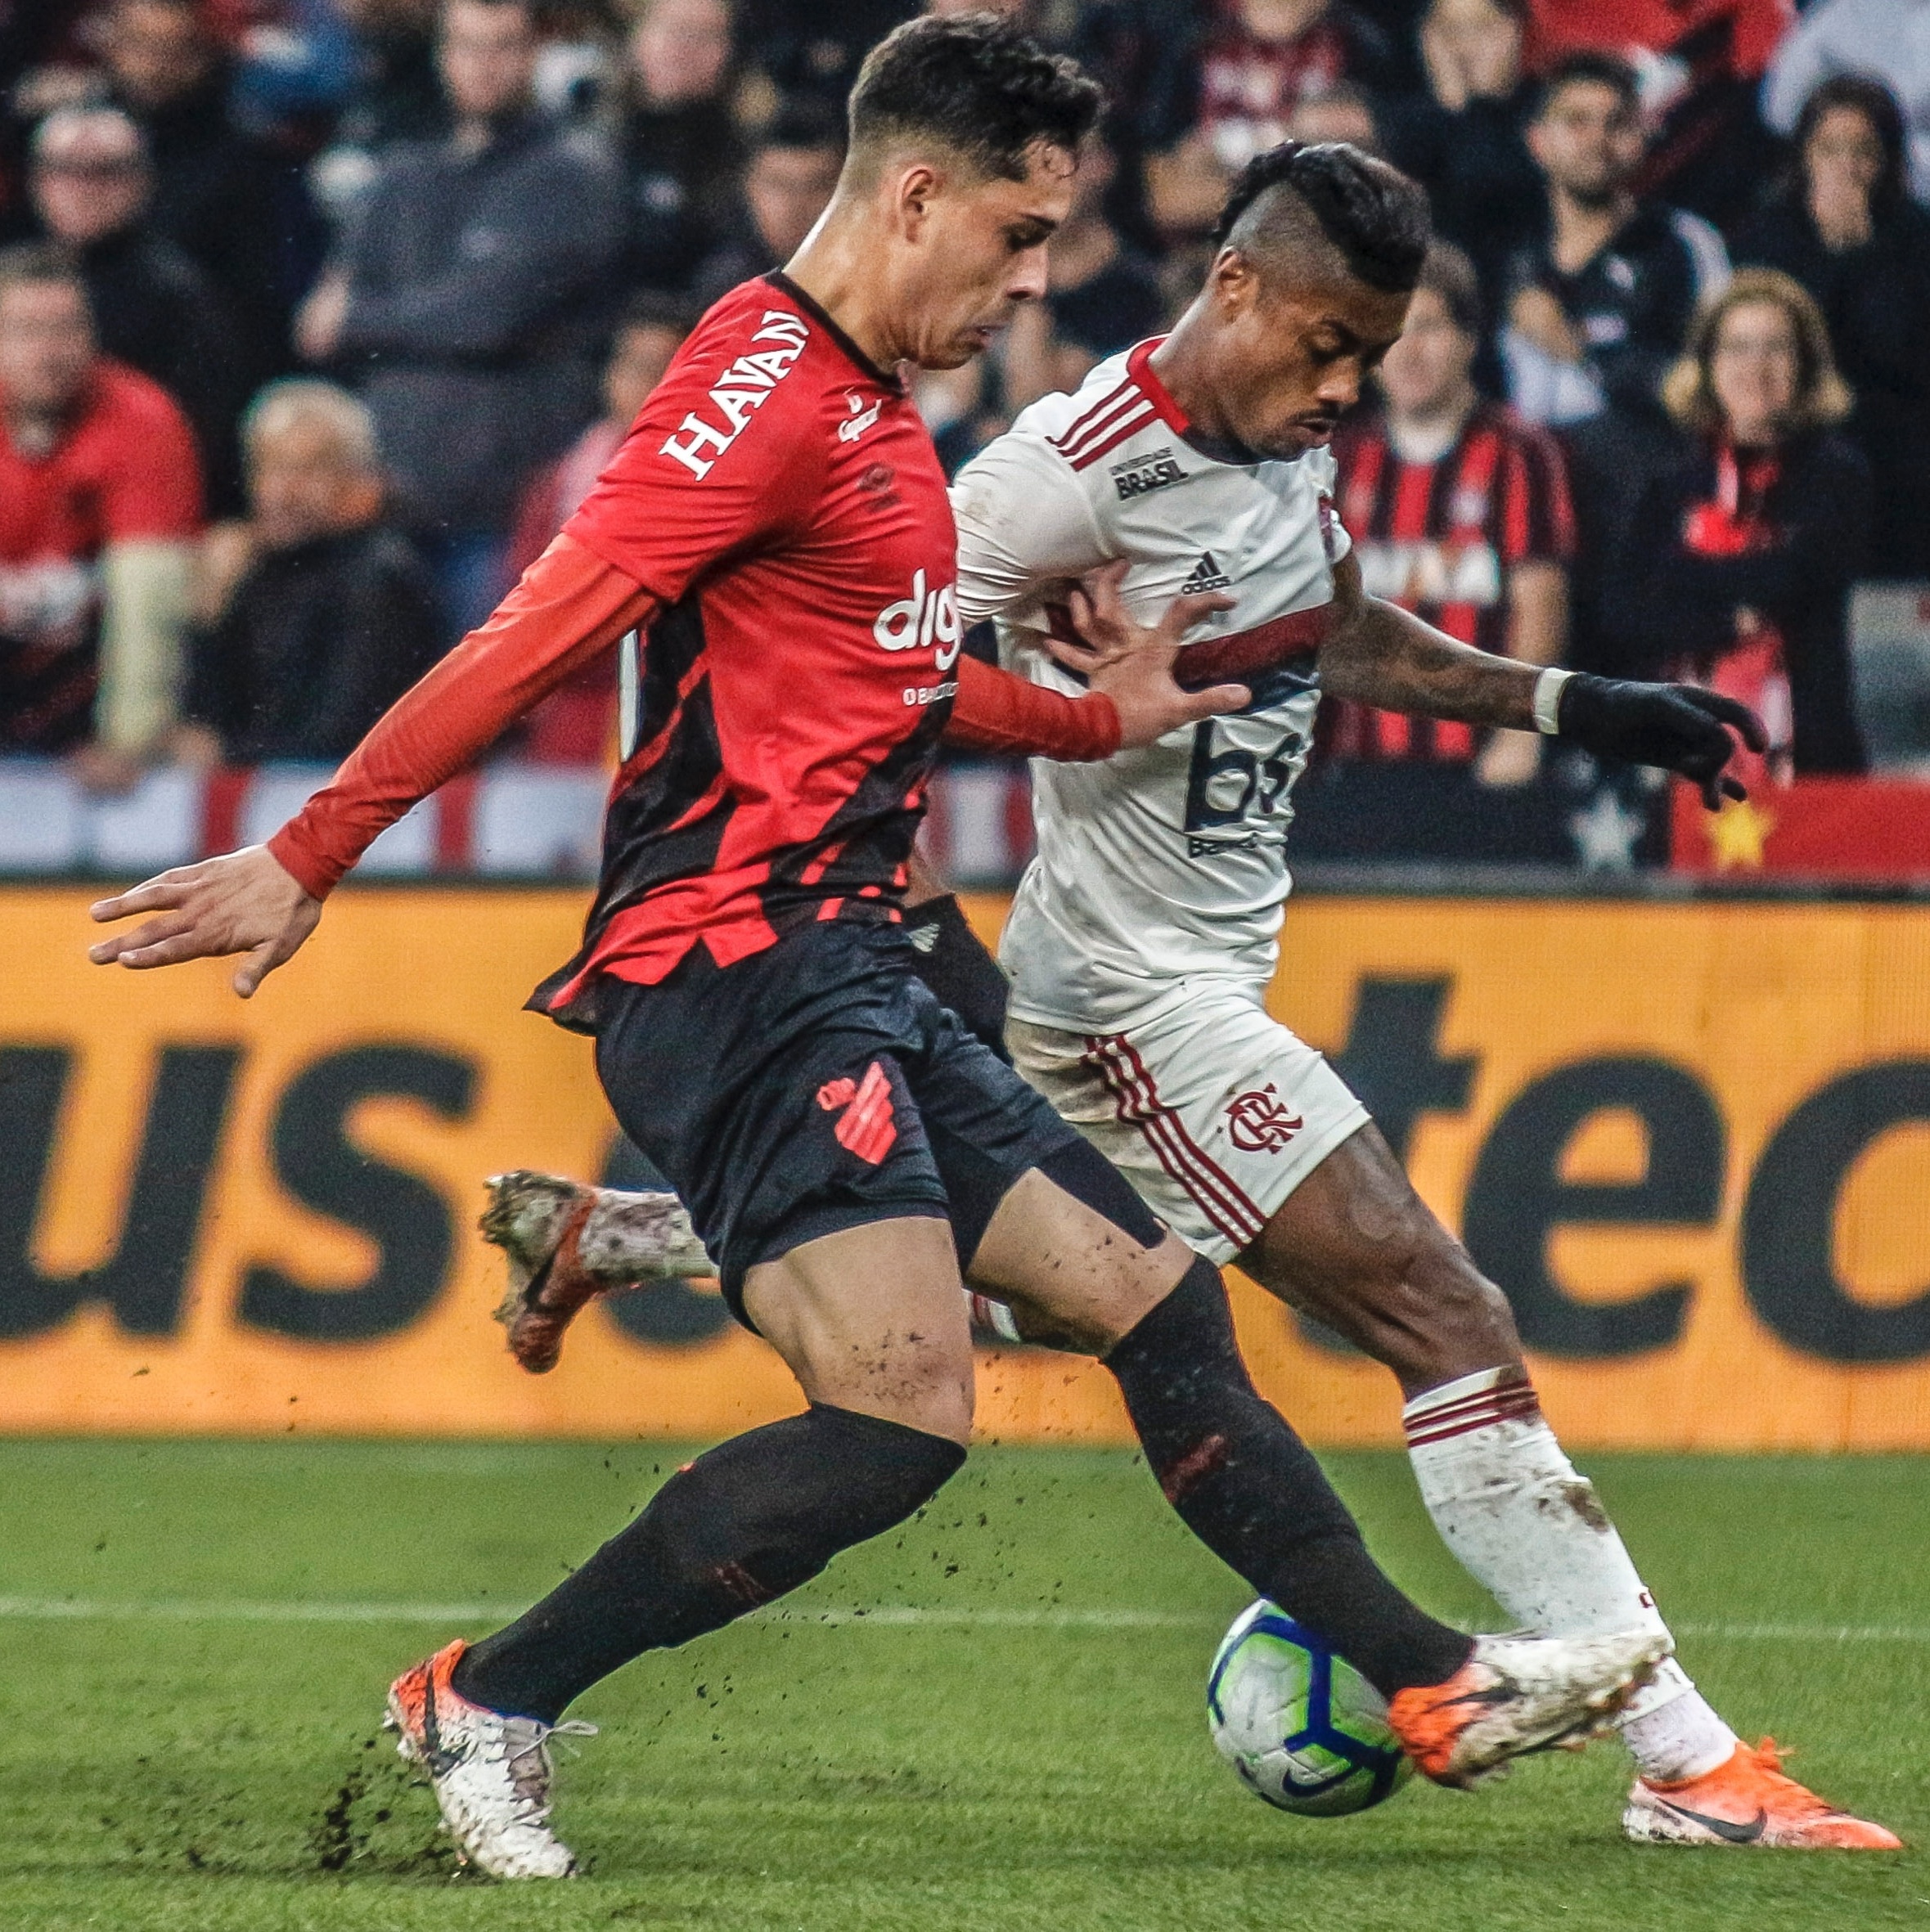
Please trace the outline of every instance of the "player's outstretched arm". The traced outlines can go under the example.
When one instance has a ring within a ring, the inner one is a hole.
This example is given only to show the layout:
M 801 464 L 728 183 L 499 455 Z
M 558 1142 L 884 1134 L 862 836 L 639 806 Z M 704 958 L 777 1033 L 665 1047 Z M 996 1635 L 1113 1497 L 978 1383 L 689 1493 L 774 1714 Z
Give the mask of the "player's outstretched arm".
M 1726 769 L 1739 739 L 1757 753 L 1767 748 L 1767 732 L 1753 712 L 1734 700 L 1697 686 L 1614 680 L 1527 664 L 1464 645 L 1396 606 L 1365 594 L 1357 561 L 1350 554 L 1335 568 L 1335 621 L 1320 654 L 1323 690 L 1384 710 L 1559 736 L 1603 758 L 1651 766 L 1675 772 L 1696 784 L 1710 810 L 1746 793 Z
M 1086 676 L 1090 690 L 1108 697 L 1120 712 L 1122 748 L 1149 744 L 1176 729 L 1244 708 L 1252 699 L 1248 688 L 1237 684 L 1218 685 L 1198 692 L 1183 690 L 1172 677 L 1172 667 L 1186 632 L 1210 614 L 1234 607 L 1235 600 L 1214 592 L 1176 596 L 1154 627 L 1140 626 L 1127 610 L 1119 587 L 1129 566 L 1122 559 L 1094 571 L 1072 588 L 1068 603 L 1077 640 L 1049 637 L 1046 646 L 1059 663 Z
M 487 622 L 429 672 L 380 718 L 327 786 L 266 844 L 175 869 L 90 909 L 97 923 L 150 914 L 135 930 L 98 942 L 88 950 L 92 961 L 143 968 L 246 952 L 232 983 L 241 997 L 250 997 L 266 974 L 292 956 L 317 925 L 323 899 L 385 828 L 473 761 L 533 703 L 631 629 L 647 622 L 658 602 L 654 595 L 566 535 L 554 541 Z

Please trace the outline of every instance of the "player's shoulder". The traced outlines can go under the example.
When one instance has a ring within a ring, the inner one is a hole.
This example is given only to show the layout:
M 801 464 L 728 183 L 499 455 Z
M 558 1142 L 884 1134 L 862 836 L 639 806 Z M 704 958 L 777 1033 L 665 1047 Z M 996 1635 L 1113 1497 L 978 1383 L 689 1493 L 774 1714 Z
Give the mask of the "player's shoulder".
M 679 349 L 632 428 L 622 454 L 626 463 L 666 466 L 670 474 L 704 480 L 731 460 L 740 441 L 758 446 L 755 462 L 760 470 L 781 457 L 798 438 L 815 433 L 827 389 L 853 379 L 848 358 L 822 318 L 811 312 L 780 282 L 760 277 L 730 290 L 713 304 Z
M 1185 427 L 1148 362 L 1159 339 L 1152 339 L 1097 363 L 1076 391 L 1044 396 L 1020 412 L 1008 434 L 1015 443 L 1041 452 L 1056 465 L 1094 487 L 1109 471 L 1108 459 L 1131 461 L 1149 437 L 1171 436 Z

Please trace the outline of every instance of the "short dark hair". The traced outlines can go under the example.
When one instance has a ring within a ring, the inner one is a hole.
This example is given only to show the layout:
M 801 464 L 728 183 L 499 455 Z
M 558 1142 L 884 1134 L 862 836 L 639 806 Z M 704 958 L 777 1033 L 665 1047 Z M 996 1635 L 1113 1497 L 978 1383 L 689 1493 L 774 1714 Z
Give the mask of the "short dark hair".
M 1437 238 L 1430 244 L 1415 290 L 1431 291 L 1438 297 L 1455 327 L 1478 342 L 1482 331 L 1483 307 L 1478 274 L 1470 257 L 1455 244 Z
M 1599 49 L 1582 49 L 1569 53 L 1553 65 L 1544 76 L 1535 101 L 1533 119 L 1544 117 L 1554 97 L 1569 85 L 1591 84 L 1607 88 L 1617 95 L 1624 109 L 1631 114 L 1640 113 L 1640 92 L 1637 72 L 1630 62 L 1613 52 Z
M 65 283 L 78 288 L 87 299 L 87 284 L 76 261 L 64 248 L 52 243 L 25 242 L 0 248 L 0 294 L 12 287 L 37 284 Z
M 866 58 L 849 99 L 851 145 L 875 146 L 907 135 L 933 137 L 965 157 L 985 176 L 1023 180 L 1035 143 L 1074 152 L 1097 121 L 1102 101 L 1101 89 L 1068 57 L 1047 53 L 1010 20 L 987 12 L 950 16 L 925 16 L 905 23 L 880 41 Z
M 1799 170 L 1805 151 L 1820 121 L 1830 112 L 1845 109 L 1860 114 L 1867 121 L 1883 151 L 1883 164 L 1871 191 L 1871 205 L 1878 213 L 1887 213 L 1901 204 L 1907 192 L 1907 149 L 1903 119 L 1894 94 L 1882 81 L 1865 74 L 1844 74 L 1827 78 L 1811 92 L 1801 112 L 1793 137 Z
M 1253 231 L 1249 212 L 1275 190 L 1288 192 L 1306 209 L 1358 280 L 1383 292 L 1410 293 L 1420 276 L 1429 241 L 1430 218 L 1426 192 L 1416 183 L 1389 164 L 1344 142 L 1303 145 L 1289 140 L 1252 159 L 1237 177 L 1213 228 L 1212 240 L 1217 249 Z

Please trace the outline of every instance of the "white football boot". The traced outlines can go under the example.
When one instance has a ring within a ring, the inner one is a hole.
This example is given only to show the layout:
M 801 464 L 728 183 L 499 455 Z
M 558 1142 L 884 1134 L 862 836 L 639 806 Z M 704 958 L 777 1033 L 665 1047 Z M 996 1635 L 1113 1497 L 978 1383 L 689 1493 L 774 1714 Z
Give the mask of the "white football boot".
M 1443 1684 L 1404 1688 L 1390 1701 L 1388 1722 L 1418 1768 L 1436 1782 L 1464 1788 L 1514 1756 L 1554 1746 L 1579 1749 L 1590 1737 L 1599 1736 L 1674 1647 L 1667 1632 L 1641 1630 L 1577 1638 L 1482 1635 L 1466 1663 Z
M 578 1869 L 573 1853 L 550 1829 L 551 1765 L 547 1744 L 553 1736 L 594 1736 L 596 1727 L 577 1720 L 551 1726 L 529 1718 L 504 1715 L 473 1704 L 453 1691 L 450 1676 L 467 1646 L 459 1639 L 396 1678 L 389 1688 L 385 1728 L 398 1732 L 398 1755 L 427 1770 L 445 1824 L 467 1858 L 494 1877 L 505 1880 L 571 1877 Z

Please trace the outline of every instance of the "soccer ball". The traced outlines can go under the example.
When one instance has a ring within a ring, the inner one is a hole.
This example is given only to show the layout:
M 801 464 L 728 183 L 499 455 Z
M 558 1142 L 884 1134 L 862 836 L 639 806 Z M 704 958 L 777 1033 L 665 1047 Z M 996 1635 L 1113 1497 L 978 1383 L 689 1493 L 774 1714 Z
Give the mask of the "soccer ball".
M 1370 1685 L 1311 1632 L 1265 1599 L 1257 1602 L 1235 1622 L 1216 1654 L 1208 1685 L 1208 1707 L 1213 1744 L 1246 1786 L 1271 1805 L 1304 1816 L 1333 1817 L 1365 1810 L 1390 1796 L 1408 1778 L 1412 1768 L 1387 1723 L 1385 1702 Z

